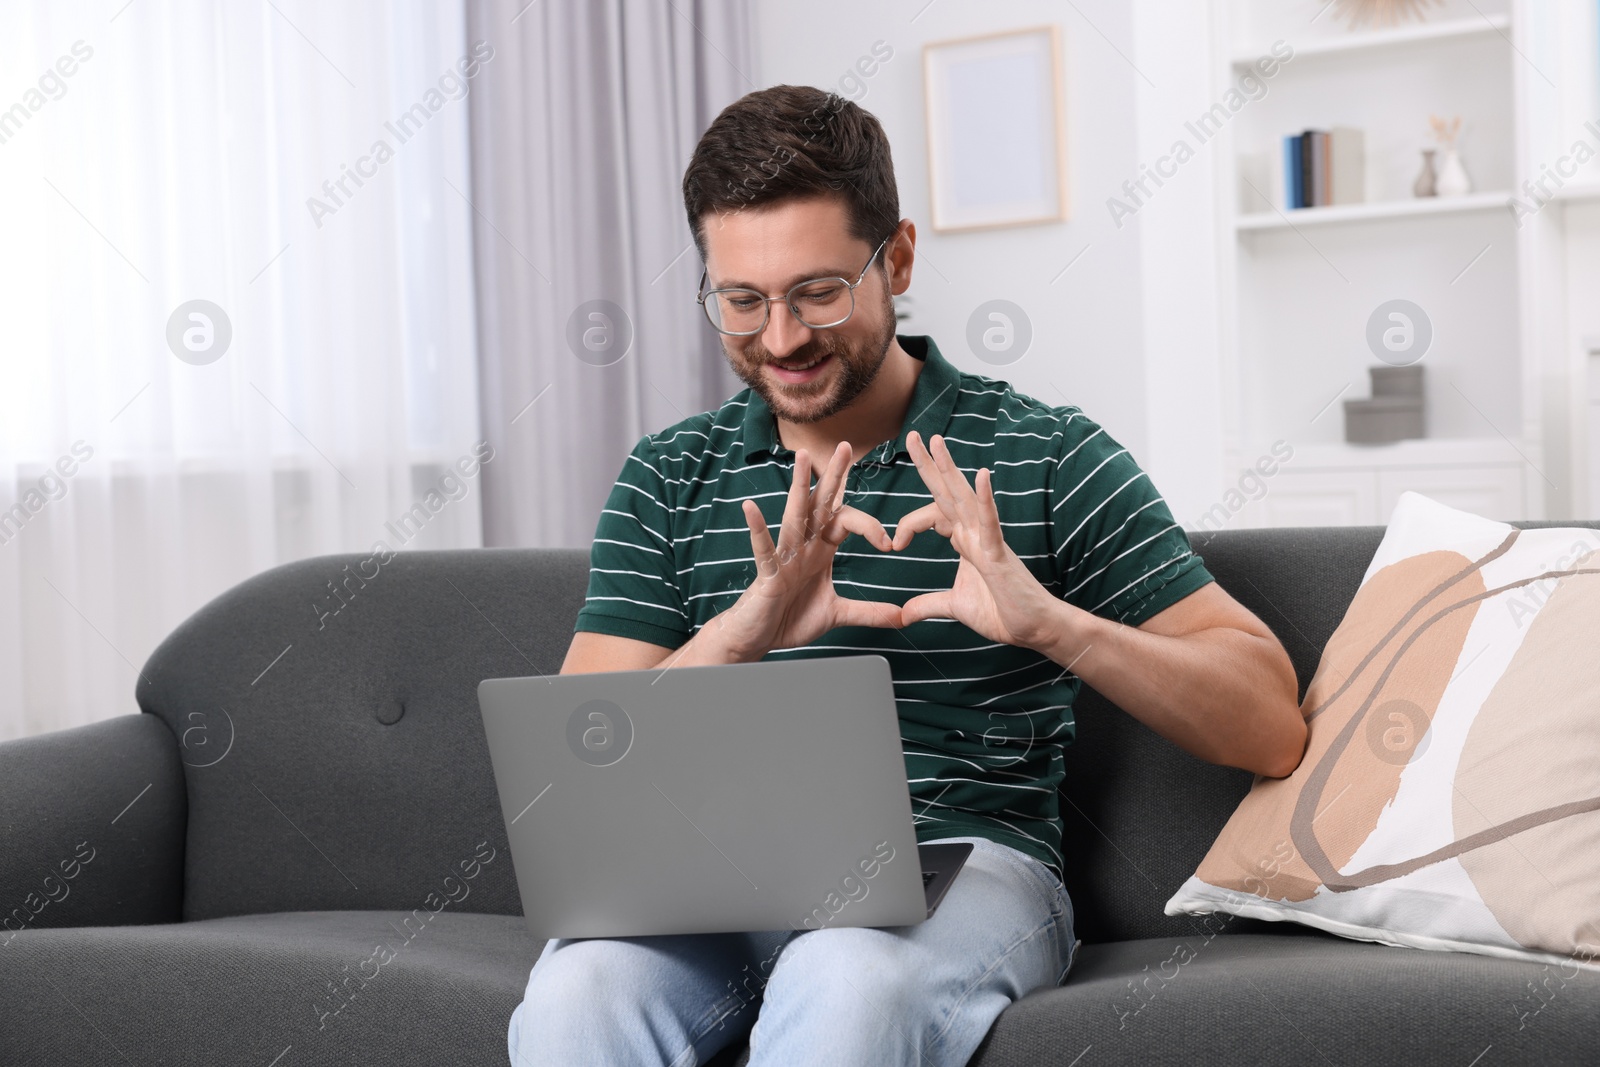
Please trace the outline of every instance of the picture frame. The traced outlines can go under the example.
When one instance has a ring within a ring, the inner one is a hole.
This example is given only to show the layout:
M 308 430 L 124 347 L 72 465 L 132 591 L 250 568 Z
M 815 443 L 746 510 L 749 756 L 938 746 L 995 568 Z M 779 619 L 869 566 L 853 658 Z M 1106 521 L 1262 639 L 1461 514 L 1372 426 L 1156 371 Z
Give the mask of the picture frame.
M 1068 221 L 1070 212 L 1060 26 L 1053 24 L 926 43 L 923 48 L 924 83 L 931 226 L 939 233 Z

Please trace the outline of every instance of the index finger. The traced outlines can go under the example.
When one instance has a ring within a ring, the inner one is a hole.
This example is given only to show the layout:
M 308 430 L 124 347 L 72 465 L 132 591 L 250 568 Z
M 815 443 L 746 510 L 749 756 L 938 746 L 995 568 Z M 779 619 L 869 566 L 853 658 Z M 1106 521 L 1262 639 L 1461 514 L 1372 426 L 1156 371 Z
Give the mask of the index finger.
M 830 534 L 840 529 L 859 534 L 881 550 L 893 550 L 894 544 L 879 519 L 850 505 L 842 505 L 827 529 Z M 836 545 L 843 542 L 844 537 L 840 537 L 837 542 L 829 535 L 829 542 Z
M 907 433 L 907 444 L 919 474 L 929 489 L 940 510 L 952 521 L 958 519 L 960 504 L 945 474 L 937 460 L 922 441 L 919 434 L 914 430 Z

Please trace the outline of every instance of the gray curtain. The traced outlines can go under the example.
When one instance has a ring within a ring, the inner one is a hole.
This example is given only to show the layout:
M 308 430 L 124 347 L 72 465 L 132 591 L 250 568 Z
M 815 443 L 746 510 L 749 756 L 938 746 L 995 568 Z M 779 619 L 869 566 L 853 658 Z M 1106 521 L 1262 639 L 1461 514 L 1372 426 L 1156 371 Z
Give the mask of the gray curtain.
M 473 204 L 481 423 L 496 457 L 482 468 L 483 534 L 487 546 L 582 547 L 591 541 L 597 518 L 625 457 L 640 436 L 717 405 L 741 388 L 693 297 L 702 267 L 682 208 L 682 175 L 700 134 L 722 108 L 753 88 L 754 34 L 745 0 L 468 0 L 468 38 L 495 48 L 470 89 L 472 184 L 459 192 Z

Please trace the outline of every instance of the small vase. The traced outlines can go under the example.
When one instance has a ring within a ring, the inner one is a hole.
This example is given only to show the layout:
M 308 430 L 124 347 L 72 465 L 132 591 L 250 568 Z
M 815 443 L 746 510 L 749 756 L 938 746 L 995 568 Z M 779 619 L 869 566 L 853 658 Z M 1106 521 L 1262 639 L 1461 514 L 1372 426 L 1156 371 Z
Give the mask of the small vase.
M 1433 197 L 1437 195 L 1436 182 L 1436 174 L 1434 166 L 1434 149 L 1423 149 L 1422 154 L 1424 158 L 1423 166 L 1413 185 L 1413 196 L 1419 198 Z
M 1462 164 L 1457 150 L 1453 147 L 1447 149 L 1435 183 L 1436 195 L 1443 197 L 1454 197 L 1466 195 L 1472 191 L 1472 184 Z

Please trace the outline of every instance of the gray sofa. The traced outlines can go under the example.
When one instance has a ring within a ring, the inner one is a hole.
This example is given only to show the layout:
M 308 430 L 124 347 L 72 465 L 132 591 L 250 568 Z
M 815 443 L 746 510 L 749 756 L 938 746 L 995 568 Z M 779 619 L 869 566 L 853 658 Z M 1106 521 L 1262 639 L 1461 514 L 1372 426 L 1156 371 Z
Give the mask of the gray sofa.
M 0 859 L 0 901 L 13 931 L 0 931 L 0 1057 L 5 1064 L 504 1064 L 506 1023 L 542 944 L 525 932 L 474 693 L 480 678 L 558 671 L 587 582 L 587 554 L 576 550 L 485 550 L 318 558 L 267 571 L 221 596 L 180 626 L 143 667 L 136 691 L 143 713 L 0 745 L 5 846 Z M 1065 984 L 1018 1001 L 998 1019 L 973 1064 L 1430 1064 L 1489 1067 L 1600 1063 L 1600 979 L 1551 967 L 1350 942 L 1296 926 L 1237 919 L 1164 916 L 1163 903 L 1194 868 L 1252 780 L 1249 773 L 1198 762 L 1088 691 L 1082 699 L 1062 797 L 1069 884 L 1083 946 Z M 1381 536 L 1380 528 L 1228 532 L 1195 536 L 1195 546 L 1224 587 L 1271 625 L 1286 645 L 1304 687 Z M 746 1050 L 734 1046 L 713 1062 L 742 1065 Z

